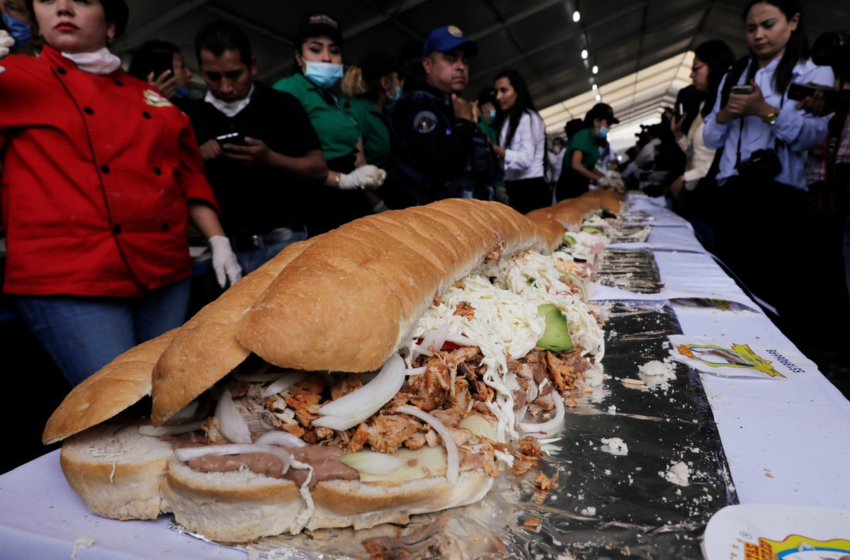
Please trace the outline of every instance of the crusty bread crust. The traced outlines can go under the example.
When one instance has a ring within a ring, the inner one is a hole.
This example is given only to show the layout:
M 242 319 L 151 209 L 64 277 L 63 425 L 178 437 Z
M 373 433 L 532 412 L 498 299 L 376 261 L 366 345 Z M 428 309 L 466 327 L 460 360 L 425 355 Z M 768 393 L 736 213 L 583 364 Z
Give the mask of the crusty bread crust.
M 261 267 L 241 280 L 213 302 L 207 305 L 182 327 L 160 358 L 153 370 L 153 398 L 152 421 L 156 426 L 160 425 L 225 376 L 250 355 L 250 351 L 241 346 L 235 336 L 236 324 L 244 313 L 287 266 L 295 258 L 315 241 L 309 240 L 290 245 Z
M 550 251 L 554 251 L 562 244 L 563 238 L 566 228 L 558 222 L 552 219 L 550 212 L 541 212 L 537 210 L 526 215 L 539 228 L 546 239 Z
M 169 463 L 160 491 L 171 506 L 176 521 L 192 532 L 199 533 L 212 540 L 228 542 L 245 542 L 264 536 L 269 536 L 300 530 L 302 524 L 297 522 L 297 517 L 306 506 L 298 488 L 292 481 L 275 479 L 249 472 L 197 473 L 174 457 Z
M 50 444 L 104 422 L 138 402 L 142 398 L 151 394 L 151 373 L 156 362 L 173 339 L 178 328 L 125 352 L 72 390 L 50 417 L 45 427 L 42 438 L 43 443 Z
M 434 298 L 481 263 L 489 252 L 496 251 L 508 255 L 527 249 L 548 252 L 546 241 L 538 228 L 526 218 L 502 204 L 462 199 L 449 199 L 429 205 L 367 217 L 345 225 L 320 237 L 289 265 L 238 323 L 236 335 L 241 344 L 267 361 L 282 367 L 313 371 L 365 372 L 377 369 L 395 352 Z
M 154 437 L 140 435 L 136 426 L 103 424 L 69 438 L 64 444 L 60 453 L 61 468 L 70 486 L 84 501 L 92 513 L 104 517 L 123 520 L 132 519 L 154 519 L 161 513 L 170 511 L 168 504 L 161 499 L 159 485 L 168 460 L 173 454 L 170 443 Z
M 318 483 L 312 493 L 315 509 L 307 526 L 311 530 L 323 528 L 347 527 L 351 526 L 357 529 L 366 529 L 382 523 L 408 524 L 411 515 L 433 512 L 474 503 L 484 498 L 494 481 L 479 470 L 461 473 L 458 482 L 453 486 L 443 475 L 395 485 L 364 483 L 356 481 L 327 481 Z
M 340 527 L 369 528 L 382 523 L 408 523 L 411 515 L 432 512 L 473 503 L 482 499 L 490 489 L 493 481 L 480 470 L 461 473 L 457 484 L 451 485 L 443 475 L 409 482 L 388 484 L 338 480 L 319 482 L 311 492 L 315 507 L 308 521 L 305 501 L 292 481 L 274 479 L 248 472 L 198 473 L 174 457 L 168 464 L 161 491 L 175 515 L 175 520 L 189 530 L 216 541 L 243 542 L 266 536 L 299 531 L 304 528 L 313 529 Z

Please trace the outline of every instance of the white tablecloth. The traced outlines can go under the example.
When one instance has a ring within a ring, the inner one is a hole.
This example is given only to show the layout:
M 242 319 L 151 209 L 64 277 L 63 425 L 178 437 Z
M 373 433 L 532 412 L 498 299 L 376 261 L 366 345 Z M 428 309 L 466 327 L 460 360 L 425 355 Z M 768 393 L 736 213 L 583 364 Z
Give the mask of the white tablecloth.
M 703 374 L 703 382 L 711 404 L 741 503 L 778 503 L 850 509 L 850 481 L 847 474 L 850 456 L 850 404 L 820 373 L 802 380 L 766 380 L 716 377 Z M 159 558 L 181 559 L 186 558 L 243 559 L 246 554 L 196 540 L 168 530 L 168 517 L 149 522 L 105 520 L 91 514 L 65 482 L 59 466 L 58 452 L 54 452 L 0 477 L 0 555 L 1 559 L 69 558 L 74 540 L 87 535 L 96 541 L 92 548 L 79 547 L 77 557 L 81 560 Z M 758 309 L 705 252 L 674 252 L 674 244 L 693 247 L 693 235 L 682 219 L 646 197 L 634 196 L 635 207 L 656 216 L 656 227 L 647 243 L 656 245 L 656 260 L 667 288 L 657 299 L 692 296 L 730 299 Z M 738 342 L 751 340 L 781 348 L 793 346 L 761 312 L 724 312 L 720 310 L 676 307 L 684 333 Z M 630 299 L 648 299 L 631 293 Z

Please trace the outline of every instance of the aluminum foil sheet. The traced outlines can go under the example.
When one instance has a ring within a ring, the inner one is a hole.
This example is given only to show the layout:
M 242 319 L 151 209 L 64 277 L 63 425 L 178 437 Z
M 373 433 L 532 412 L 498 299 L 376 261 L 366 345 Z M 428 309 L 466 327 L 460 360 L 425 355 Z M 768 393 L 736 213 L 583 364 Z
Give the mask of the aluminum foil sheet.
M 665 287 L 653 253 L 650 249 L 627 250 L 617 250 L 609 249 L 602 253 L 598 270 L 598 282 L 604 285 L 627 290 L 634 293 L 647 294 L 657 294 Z
M 251 558 L 268 558 L 272 560 L 315 560 L 369 558 L 362 544 L 365 539 L 389 537 L 430 529 L 439 537 L 444 558 L 542 559 L 702 559 L 699 540 L 710 517 L 719 509 L 738 502 L 725 456 L 699 374 L 681 364 L 673 363 L 676 378 L 668 381 L 640 375 L 639 366 L 668 357 L 666 336 L 681 333 L 673 308 L 660 302 L 612 303 L 608 311 L 604 372 L 589 382 L 576 407 L 569 409 L 561 440 L 554 443 L 557 448 L 539 466 L 519 480 L 503 472 L 486 498 L 477 504 L 440 513 L 419 516 L 407 527 L 384 525 L 368 530 L 322 530 L 295 536 L 286 535 L 237 546 Z M 687 486 L 680 486 L 664 476 L 675 462 L 685 462 L 691 475 Z M 537 491 L 532 480 L 540 470 L 550 477 L 558 476 L 557 485 L 548 495 Z M 627 454 L 613 454 L 619 450 L 602 440 L 619 437 L 627 447 Z M 524 527 L 539 520 L 538 531 Z
M 646 242 L 651 231 L 650 227 L 633 224 L 623 224 L 616 226 L 614 230 L 607 235 L 612 243 L 641 243 Z

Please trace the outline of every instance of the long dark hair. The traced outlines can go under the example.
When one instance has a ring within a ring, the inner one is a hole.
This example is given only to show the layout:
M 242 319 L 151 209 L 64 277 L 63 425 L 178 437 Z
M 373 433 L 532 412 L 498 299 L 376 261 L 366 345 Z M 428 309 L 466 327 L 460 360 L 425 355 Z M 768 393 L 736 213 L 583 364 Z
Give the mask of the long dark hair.
M 785 92 L 790 84 L 793 76 L 793 69 L 801 61 L 809 57 L 809 45 L 805 30 L 804 21 L 801 4 L 798 0 L 749 0 L 741 18 L 745 21 L 750 9 L 757 4 L 764 3 L 772 5 L 781 11 L 789 22 L 797 14 L 801 14 L 795 30 L 791 34 L 784 53 L 774 74 L 773 83 L 775 91 L 781 94 Z M 753 62 L 750 66 L 746 83 L 753 79 L 757 70 L 757 64 L 754 63 L 755 55 L 753 55 Z
M 706 93 L 706 100 L 702 112 L 702 116 L 705 117 L 711 112 L 715 104 L 719 87 L 723 77 L 735 61 L 735 55 L 729 46 L 721 40 L 709 40 L 699 45 L 695 50 L 695 57 L 708 66 L 708 90 Z
M 504 147 L 506 148 L 510 146 L 522 115 L 527 112 L 539 116 L 524 79 L 516 70 L 506 70 L 496 76 L 496 81 L 506 77 L 517 94 L 517 98 L 513 107 L 506 112 L 498 110 L 496 124 L 496 130 L 500 131 L 507 118 L 509 125 Z

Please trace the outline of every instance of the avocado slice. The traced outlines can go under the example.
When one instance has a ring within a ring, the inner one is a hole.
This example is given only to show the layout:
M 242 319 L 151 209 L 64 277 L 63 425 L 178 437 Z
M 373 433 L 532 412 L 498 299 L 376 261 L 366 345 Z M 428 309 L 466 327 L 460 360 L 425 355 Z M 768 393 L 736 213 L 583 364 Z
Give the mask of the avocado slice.
M 545 304 L 538 307 L 538 315 L 545 317 L 546 326 L 543 336 L 537 341 L 536 345 L 541 348 L 554 352 L 559 352 L 572 349 L 573 345 L 569 332 L 566 316 L 555 304 Z
M 591 233 L 597 233 L 601 234 L 603 233 L 603 229 L 601 227 L 595 226 L 582 226 L 580 230 Z
M 572 247 L 574 246 L 576 242 L 576 238 L 569 234 L 565 234 L 563 237 L 563 243 L 568 247 Z

